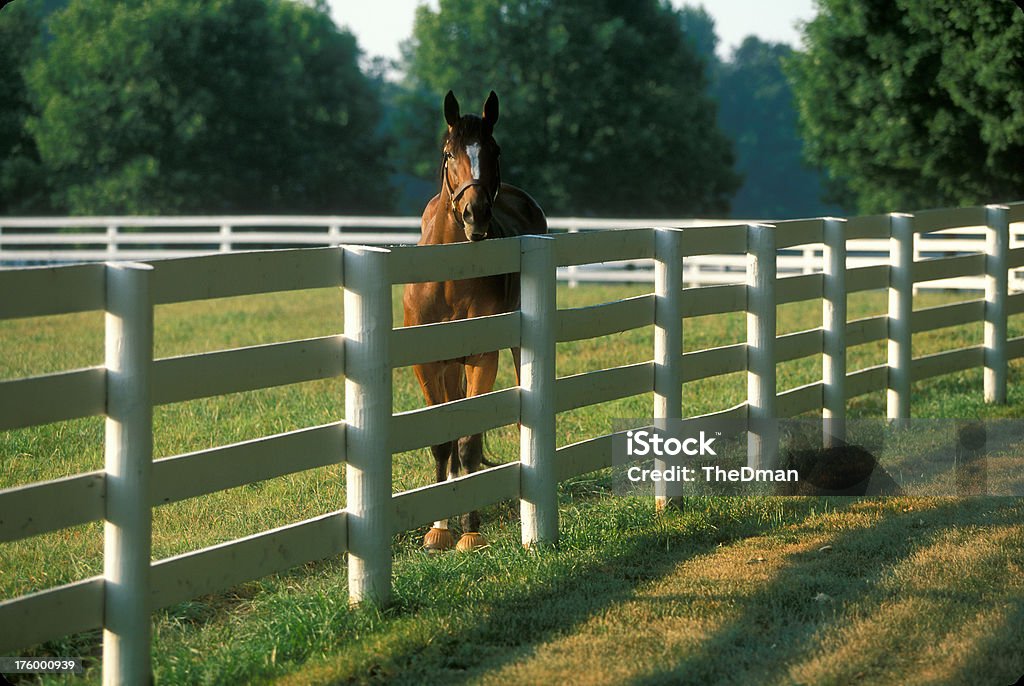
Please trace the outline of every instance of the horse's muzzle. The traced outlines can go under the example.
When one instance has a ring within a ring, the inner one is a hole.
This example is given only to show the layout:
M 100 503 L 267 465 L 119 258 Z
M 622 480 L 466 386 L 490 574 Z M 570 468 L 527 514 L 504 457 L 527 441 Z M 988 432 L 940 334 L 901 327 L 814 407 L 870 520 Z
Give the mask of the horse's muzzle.
M 479 207 L 471 203 L 468 204 L 463 212 L 463 220 L 465 232 L 468 239 L 472 241 L 479 241 L 488 237 L 492 214 L 491 208 L 488 206 Z
M 465 232 L 466 238 L 471 241 L 480 241 L 485 239 L 489 236 L 490 221 L 485 222 L 475 223 L 466 222 L 463 227 Z

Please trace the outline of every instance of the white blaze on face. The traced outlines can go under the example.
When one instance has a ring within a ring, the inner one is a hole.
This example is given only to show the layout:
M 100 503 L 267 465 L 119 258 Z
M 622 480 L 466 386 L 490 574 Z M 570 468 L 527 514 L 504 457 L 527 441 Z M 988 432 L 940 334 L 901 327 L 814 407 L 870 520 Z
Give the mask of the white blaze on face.
M 465 148 L 470 161 L 471 167 L 471 174 L 473 179 L 480 179 L 480 163 L 479 156 L 481 148 L 480 143 L 472 143 Z

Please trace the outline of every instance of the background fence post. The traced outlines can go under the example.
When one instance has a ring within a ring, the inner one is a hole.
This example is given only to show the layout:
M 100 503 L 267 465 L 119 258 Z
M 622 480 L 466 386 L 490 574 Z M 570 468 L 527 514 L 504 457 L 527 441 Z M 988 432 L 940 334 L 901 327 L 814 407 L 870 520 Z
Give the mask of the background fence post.
M 232 247 L 231 240 L 232 226 L 224 224 L 226 225 L 221 225 L 219 232 L 220 240 L 220 246 L 219 248 L 220 252 L 230 252 Z
M 812 246 L 805 246 L 802 250 L 802 264 L 801 273 L 806 274 L 810 274 L 815 272 L 816 265 L 816 249 Z
M 659 228 L 654 231 L 655 253 L 655 326 L 654 349 L 654 420 L 661 420 L 682 419 L 682 366 L 683 328 L 682 317 L 683 239 L 684 233 L 681 229 Z M 663 510 L 670 502 L 665 481 L 655 481 L 655 505 L 657 510 Z M 654 468 L 660 470 L 668 468 L 665 461 L 656 459 Z M 681 500 L 681 496 L 673 500 L 678 505 Z
M 918 262 L 922 260 L 921 236 L 918 234 L 913 234 L 912 240 L 913 252 L 912 262 Z M 914 282 L 911 289 L 912 297 L 917 297 L 921 290 L 918 284 Z
M 571 265 L 567 268 L 568 274 L 568 288 L 576 288 L 579 284 L 577 277 L 578 269 L 578 265 Z M 579 232 L 579 228 L 575 226 L 572 226 L 568 229 L 568 233 L 573 234 Z
M 547 236 L 526 236 L 521 238 L 521 392 L 520 426 L 522 544 L 526 546 L 557 543 L 559 522 L 555 465 L 555 368 L 556 266 L 554 254 L 555 238 Z
M 108 225 L 106 230 L 107 248 L 107 255 L 112 256 L 118 252 L 118 227 L 115 225 Z
M 150 286 L 153 266 L 141 264 L 106 264 L 105 364 L 106 368 L 105 482 L 103 675 L 103 684 L 147 684 L 152 682 L 150 604 L 151 522 L 150 479 L 152 464 L 152 410 L 150 376 L 153 354 L 153 309 Z
M 748 465 L 752 467 L 773 468 L 778 446 L 775 422 L 776 390 L 776 366 L 775 353 L 776 331 L 776 304 L 775 289 L 777 272 L 775 226 L 751 223 L 747 231 L 747 343 L 748 397 Z
M 343 252 L 344 294 L 346 457 L 346 490 L 347 498 L 349 599 L 354 603 L 369 601 L 384 605 L 389 601 L 391 588 L 391 526 L 392 458 L 388 441 L 392 410 L 392 374 L 389 351 L 392 323 L 391 289 L 388 250 L 363 247 L 345 247 Z
M 1012 291 L 1017 292 L 1024 290 L 1024 279 L 1022 279 L 1022 271 L 1018 268 L 1014 268 L 1008 279 L 1008 286 Z M 1009 249 L 1012 250 L 1016 248 L 1021 247 L 1024 242 L 1021 238 L 1020 225 L 1015 224 L 1010 227 L 1009 236 Z
M 912 353 L 912 332 L 911 323 L 913 303 L 913 215 L 892 212 L 890 216 L 890 269 L 888 303 L 888 358 L 887 419 L 906 419 L 910 417 L 910 396 Z
M 831 447 L 846 440 L 845 424 L 846 408 L 845 386 L 846 372 L 846 328 L 847 316 L 845 220 L 829 217 L 824 220 L 823 231 L 824 246 L 823 253 L 823 414 L 823 437 L 825 447 Z
M 1008 374 L 1007 337 L 1008 260 L 1009 240 L 1008 206 L 992 205 L 987 207 L 985 300 L 984 347 L 984 400 L 989 403 L 1005 403 L 1007 398 L 1007 378 Z

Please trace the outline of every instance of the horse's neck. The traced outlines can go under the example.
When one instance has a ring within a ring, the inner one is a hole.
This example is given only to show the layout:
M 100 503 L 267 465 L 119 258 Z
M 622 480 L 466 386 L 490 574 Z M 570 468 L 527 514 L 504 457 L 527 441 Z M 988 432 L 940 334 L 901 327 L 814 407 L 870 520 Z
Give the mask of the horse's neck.
M 428 244 L 442 244 L 463 242 L 467 241 L 464 231 L 459 225 L 454 214 L 449 194 L 442 184 L 442 189 L 435 202 L 430 203 L 425 211 L 424 226 L 429 228 L 429 235 L 424 235 L 424 242 Z

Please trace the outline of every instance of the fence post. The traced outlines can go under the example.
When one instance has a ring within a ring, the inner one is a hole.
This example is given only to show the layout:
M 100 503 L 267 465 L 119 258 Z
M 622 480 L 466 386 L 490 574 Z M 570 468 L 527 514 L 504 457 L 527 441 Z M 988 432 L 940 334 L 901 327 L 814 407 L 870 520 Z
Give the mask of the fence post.
M 913 252 L 912 262 L 918 262 L 922 259 L 921 236 L 915 233 L 912 238 Z M 918 296 L 921 290 L 917 282 L 914 282 L 911 289 L 912 298 Z
M 150 287 L 153 266 L 133 263 L 106 264 L 105 364 L 106 368 L 105 479 L 103 679 L 106 685 L 151 683 L 150 565 L 151 561 L 151 529 L 150 480 L 152 462 L 152 411 L 150 379 L 153 354 L 153 309 Z
M 776 366 L 775 353 L 776 331 L 776 302 L 775 291 L 777 271 L 775 227 L 771 225 L 749 224 L 747 232 L 747 348 L 748 392 L 748 466 L 773 468 L 777 451 L 777 433 L 774 428 L 776 399 Z
M 816 249 L 812 246 L 805 246 L 802 250 L 802 267 L 801 272 L 804 274 L 810 274 L 815 272 Z
M 231 242 L 231 237 L 232 227 L 229 225 L 221 225 L 219 232 L 220 240 L 220 252 L 230 252 L 232 247 Z
M 1012 291 L 1017 292 L 1024 290 L 1024 279 L 1021 278 L 1021 273 L 1020 269 L 1014 268 L 1008 279 L 1008 286 Z M 1015 248 L 1021 247 L 1024 242 L 1021 238 L 1020 231 L 1016 228 L 1020 225 L 1017 225 L 1009 231 L 1009 249 L 1012 250 Z
M 344 296 L 346 446 L 346 491 L 347 497 L 349 598 L 352 603 L 370 601 L 383 605 L 389 601 L 391 588 L 391 526 L 392 458 L 388 442 L 392 410 L 392 373 L 389 354 L 389 344 L 392 331 L 392 311 L 389 260 L 390 250 L 364 247 L 345 247 L 343 252 Z
M 107 244 L 107 252 L 108 256 L 114 255 L 118 250 L 118 227 L 115 225 L 108 225 L 106 230 Z
M 908 419 L 910 415 L 910 396 L 912 353 L 912 332 L 911 323 L 913 303 L 912 297 L 913 281 L 913 214 L 891 213 L 890 218 L 890 271 L 888 301 L 888 358 L 887 419 Z
M 579 283 L 577 279 L 578 265 L 570 265 L 567 269 L 569 277 L 568 284 L 569 288 L 574 288 L 578 287 Z M 568 233 L 574 234 L 579 232 L 579 228 L 575 226 L 571 226 L 568 230 Z
M 557 543 L 559 522 L 555 465 L 555 369 L 556 265 L 554 255 L 555 238 L 548 236 L 526 236 L 521 238 L 521 379 L 520 398 L 521 512 L 522 542 L 525 547 Z
M 1002 404 L 1006 402 L 1007 394 L 1008 360 L 1007 353 L 1007 332 L 1008 264 L 1009 238 L 1008 207 L 997 205 L 987 206 L 985 300 L 984 349 L 984 402 Z
M 829 217 L 824 220 L 823 231 L 823 266 L 824 270 L 823 283 L 823 436 L 825 448 L 846 440 L 845 424 L 846 408 L 845 386 L 846 372 L 846 328 L 847 316 L 845 220 Z
M 683 326 L 682 320 L 683 238 L 684 233 L 681 229 L 659 228 L 654 231 L 655 253 L 655 327 L 654 350 L 654 420 L 682 419 L 682 368 Z M 655 481 L 655 505 L 657 510 L 664 510 L 672 502 L 666 492 L 666 482 Z M 667 466 L 663 460 L 655 460 L 654 469 L 665 470 Z
M 333 224 L 328 226 L 328 246 L 338 246 L 341 242 L 341 235 L 340 226 L 336 224 Z

